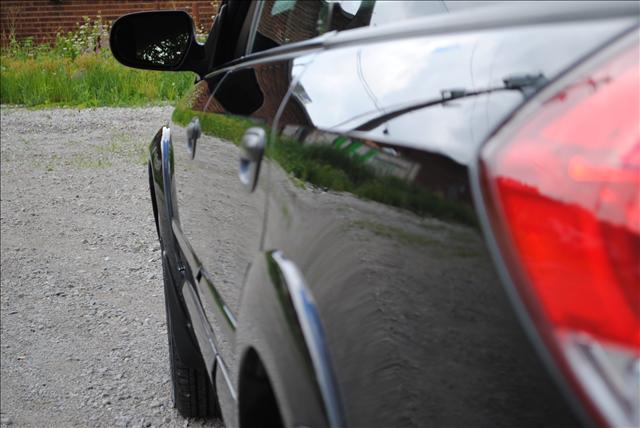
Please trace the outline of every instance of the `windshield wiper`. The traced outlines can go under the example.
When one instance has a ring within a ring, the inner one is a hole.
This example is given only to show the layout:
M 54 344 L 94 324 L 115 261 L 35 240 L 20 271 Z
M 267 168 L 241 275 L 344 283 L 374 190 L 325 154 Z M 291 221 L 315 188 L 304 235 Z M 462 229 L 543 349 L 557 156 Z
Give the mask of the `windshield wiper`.
M 428 100 L 417 104 L 413 102 L 409 105 L 405 104 L 360 125 L 353 130 L 363 131 L 373 129 L 399 116 L 413 111 L 432 106 L 445 104 L 454 100 L 500 91 L 520 91 L 526 99 L 537 91 L 540 87 L 546 84 L 549 80 L 542 73 L 534 74 L 511 75 L 504 78 L 503 81 L 504 85 L 495 87 L 477 90 L 469 90 L 462 88 L 442 89 L 440 98 Z

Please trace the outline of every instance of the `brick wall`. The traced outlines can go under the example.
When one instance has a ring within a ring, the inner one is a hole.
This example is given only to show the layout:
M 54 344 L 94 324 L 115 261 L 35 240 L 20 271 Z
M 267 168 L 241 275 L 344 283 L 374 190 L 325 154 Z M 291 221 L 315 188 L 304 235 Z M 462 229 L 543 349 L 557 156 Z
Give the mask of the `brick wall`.
M 100 14 L 102 18 L 111 21 L 124 14 L 139 11 L 162 9 L 175 9 L 184 10 L 191 14 L 198 27 L 206 31 L 212 26 L 212 16 L 216 14 L 220 0 L 171 0 L 167 1 L 153 0 L 0 0 L 0 31 L 3 45 L 12 33 L 19 39 L 32 36 L 37 42 L 54 42 L 56 33 L 61 32 L 65 33 L 75 29 L 82 22 L 83 16 L 94 18 Z

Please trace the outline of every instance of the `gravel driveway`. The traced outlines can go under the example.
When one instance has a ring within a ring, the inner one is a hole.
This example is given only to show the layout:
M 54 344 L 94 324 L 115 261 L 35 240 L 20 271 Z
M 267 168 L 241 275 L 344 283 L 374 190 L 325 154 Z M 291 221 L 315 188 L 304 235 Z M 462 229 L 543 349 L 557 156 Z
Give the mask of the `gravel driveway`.
M 157 129 L 170 118 L 171 111 L 169 107 L 29 110 L 2 106 L 0 115 L 1 125 L 0 215 L 1 221 L 1 383 L 0 406 L 2 426 L 223 426 L 220 421 L 185 420 L 172 409 L 160 256 L 148 193 L 146 147 Z

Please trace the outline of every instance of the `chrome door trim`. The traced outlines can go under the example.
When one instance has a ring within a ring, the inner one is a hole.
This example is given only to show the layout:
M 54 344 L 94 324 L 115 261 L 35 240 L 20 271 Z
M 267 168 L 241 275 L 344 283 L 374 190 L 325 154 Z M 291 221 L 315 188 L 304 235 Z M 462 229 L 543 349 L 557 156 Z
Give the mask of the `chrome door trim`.
M 162 174 L 163 178 L 163 188 L 167 213 L 170 221 L 173 219 L 173 205 L 171 187 L 171 177 L 172 175 L 170 158 L 172 149 L 171 132 L 170 128 L 163 126 L 161 140 L 160 142 L 161 150 Z
M 255 37 L 257 29 L 257 24 L 260 16 L 262 12 L 264 6 L 264 2 L 258 2 L 258 5 L 255 10 L 252 19 L 251 23 L 250 32 L 245 49 L 245 56 L 251 55 L 251 50 L 253 45 L 255 41 Z
M 193 289 L 194 288 L 189 286 L 186 280 L 182 288 L 182 292 L 187 309 L 193 322 L 193 315 L 197 313 L 197 322 L 201 328 L 199 329 L 193 324 L 193 329 L 196 334 L 201 351 L 203 347 L 208 347 L 213 354 L 213 361 L 206 367 L 208 372 L 211 376 L 211 380 L 214 381 L 214 368 L 219 367 L 222 374 L 231 397 L 237 402 L 237 393 L 232 382 L 227 368 L 223 358 L 218 351 L 213 338 L 214 334 L 211 330 L 210 325 L 204 313 L 198 296 Z
M 328 351 L 328 347 L 316 305 L 312 295 L 300 271 L 294 263 L 285 257 L 281 251 L 273 251 L 272 257 L 279 267 L 290 295 L 304 338 L 315 373 L 327 415 L 329 426 L 335 428 L 347 426 L 338 388 Z

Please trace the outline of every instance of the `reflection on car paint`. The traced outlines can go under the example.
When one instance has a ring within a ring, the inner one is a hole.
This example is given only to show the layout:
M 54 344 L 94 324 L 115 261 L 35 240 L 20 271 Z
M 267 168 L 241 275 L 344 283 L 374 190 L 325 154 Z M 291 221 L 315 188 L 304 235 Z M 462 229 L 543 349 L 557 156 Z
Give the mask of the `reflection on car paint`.
M 294 84 L 283 111 L 304 110 L 293 119 L 282 114 L 273 128 L 275 134 L 267 153 L 271 161 L 266 248 L 281 249 L 301 269 L 318 305 L 345 405 L 348 423 L 354 426 L 420 426 L 427 420 L 437 426 L 576 426 L 517 322 L 513 310 L 496 275 L 478 229 L 470 195 L 468 167 L 482 141 L 506 115 L 578 57 L 596 46 L 599 40 L 620 30 L 616 25 L 583 23 L 574 26 L 547 26 L 421 38 L 336 49 L 318 55 Z M 568 36 L 578 29 L 586 36 L 578 40 Z M 451 72 L 434 74 L 429 70 L 447 70 Z M 554 40 L 553 53 L 547 47 Z
M 176 180 L 184 198 L 199 198 L 199 210 L 181 202 L 181 223 L 192 230 L 190 240 L 211 237 L 196 249 L 207 273 L 200 285 L 201 298 L 211 323 L 224 341 L 231 341 L 234 333 L 215 321 L 229 323 L 219 311 L 237 312 L 244 275 L 251 263 L 251 256 L 237 252 L 238 247 L 281 251 L 299 267 L 315 299 L 327 338 L 328 348 L 344 400 L 347 422 L 355 426 L 387 425 L 420 426 L 426 419 L 437 425 L 482 425 L 505 426 L 574 425 L 519 326 L 495 273 L 478 230 L 469 190 L 468 165 L 487 133 L 531 93 L 509 89 L 506 80 L 518 75 L 553 77 L 603 37 L 618 30 L 614 24 L 581 24 L 573 26 L 515 29 L 386 42 L 364 47 L 351 47 L 262 64 L 206 78 L 176 109 L 173 120 L 184 125 L 197 116 L 207 137 L 198 144 L 197 164 L 185 166 Z M 258 194 L 232 201 L 220 197 L 228 193 L 240 194 L 235 169 L 238 145 L 246 129 L 257 124 L 275 137 L 268 144 L 264 169 Z M 232 374 L 238 369 L 229 343 L 219 349 Z M 266 199 L 267 231 L 261 246 L 256 235 Z M 224 236 L 225 226 L 230 223 L 247 235 Z M 214 218 L 206 204 L 214 204 L 229 216 Z M 579 39 L 566 37 L 579 28 L 586 36 Z M 546 48 L 551 40 L 557 41 L 553 50 Z M 451 71 L 433 75 L 431 69 Z M 188 190 L 185 183 L 197 183 Z

